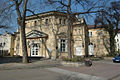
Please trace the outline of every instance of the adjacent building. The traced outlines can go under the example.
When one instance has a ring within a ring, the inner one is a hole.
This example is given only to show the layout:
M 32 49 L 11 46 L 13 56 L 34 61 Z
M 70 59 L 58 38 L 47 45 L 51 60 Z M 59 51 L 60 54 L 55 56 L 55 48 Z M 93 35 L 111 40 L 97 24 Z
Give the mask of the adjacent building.
M 116 36 L 115 37 L 116 49 L 118 52 L 120 49 L 120 30 L 118 30 L 118 32 Z
M 109 35 L 108 31 L 105 30 L 101 25 L 97 26 L 93 25 L 88 25 L 88 33 L 89 41 L 90 41 L 88 46 L 89 50 L 88 49 L 89 55 L 102 56 L 104 56 L 108 54 L 109 52 L 110 44 L 109 39 Z
M 9 55 L 13 56 L 14 54 L 14 45 L 15 35 L 11 33 L 6 32 L 5 34 L 1 34 L 0 37 L 0 55 Z

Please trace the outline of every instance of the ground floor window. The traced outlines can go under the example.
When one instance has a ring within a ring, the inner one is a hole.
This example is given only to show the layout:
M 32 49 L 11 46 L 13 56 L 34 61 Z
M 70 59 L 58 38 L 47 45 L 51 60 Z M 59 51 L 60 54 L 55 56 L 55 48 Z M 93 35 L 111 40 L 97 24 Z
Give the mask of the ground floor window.
M 63 39 L 61 39 L 60 42 L 60 52 L 67 52 L 67 40 Z

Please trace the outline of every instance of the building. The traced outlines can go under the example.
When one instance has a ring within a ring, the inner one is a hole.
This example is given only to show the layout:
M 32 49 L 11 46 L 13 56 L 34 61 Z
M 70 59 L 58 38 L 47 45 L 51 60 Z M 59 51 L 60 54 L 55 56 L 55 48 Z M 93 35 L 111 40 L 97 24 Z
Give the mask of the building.
M 120 49 L 120 29 L 115 37 L 116 49 L 118 52 Z
M 90 41 L 88 46 L 89 50 L 88 49 L 89 55 L 102 56 L 104 56 L 108 54 L 109 52 L 110 45 L 109 40 L 109 35 L 108 31 L 104 30 L 106 29 L 104 28 L 100 25 L 98 26 L 92 25 L 88 25 L 88 33 L 89 41 Z
M 68 29 L 67 24 L 67 14 L 62 12 L 51 11 L 49 12 L 42 13 L 35 15 L 27 16 L 26 19 L 26 29 L 25 27 L 26 32 L 27 44 L 28 52 L 28 56 L 35 57 L 44 57 L 49 58 L 51 56 L 52 58 L 59 57 L 66 57 L 68 56 L 67 51 L 67 33 Z M 83 18 L 79 19 L 77 17 L 73 16 L 73 21 L 74 21 L 72 29 L 72 46 L 71 44 L 73 51 L 73 56 L 76 56 L 85 55 L 85 52 L 86 54 L 88 50 L 85 49 L 88 49 L 86 45 L 87 45 L 87 38 L 85 37 L 89 36 L 87 34 L 87 27 L 84 19 Z M 15 42 L 15 55 L 19 55 L 22 56 L 21 48 L 22 48 L 20 44 L 21 42 L 20 38 L 20 34 L 18 30 L 17 36 Z
M 27 16 L 26 19 L 26 26 L 25 30 L 26 32 L 27 44 L 28 56 L 31 57 L 44 57 L 49 58 L 49 57 L 53 58 L 57 57 L 59 58 L 64 57 L 68 57 L 67 48 L 67 41 L 68 43 L 67 33 L 68 29 L 67 24 L 67 14 L 62 12 L 51 11 L 49 12 L 42 13 L 35 15 Z M 85 56 L 85 54 L 88 55 L 86 54 L 93 56 L 104 56 L 108 54 L 109 50 L 109 35 L 107 31 L 102 27 L 101 26 L 97 26 L 89 25 L 87 26 L 85 21 L 84 18 L 78 18 L 75 16 L 72 17 L 73 22 L 72 29 L 72 35 L 71 33 L 72 38 L 71 43 L 72 41 L 72 56 Z M 22 56 L 21 47 L 20 32 L 18 29 L 18 32 L 16 34 L 15 44 L 14 55 L 17 55 Z
M 1 34 L 0 37 L 0 55 L 9 55 L 13 56 L 14 52 L 14 45 L 15 35 L 11 33 L 6 32 L 5 34 Z

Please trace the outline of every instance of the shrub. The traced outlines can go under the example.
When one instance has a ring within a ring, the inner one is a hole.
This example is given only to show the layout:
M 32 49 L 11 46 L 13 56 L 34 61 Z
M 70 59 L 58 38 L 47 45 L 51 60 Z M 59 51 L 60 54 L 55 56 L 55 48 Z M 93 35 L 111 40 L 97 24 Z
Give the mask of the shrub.
M 63 61 L 67 61 L 74 62 L 80 62 L 84 60 L 84 58 L 82 57 L 75 56 L 77 57 L 69 58 L 64 58 Z

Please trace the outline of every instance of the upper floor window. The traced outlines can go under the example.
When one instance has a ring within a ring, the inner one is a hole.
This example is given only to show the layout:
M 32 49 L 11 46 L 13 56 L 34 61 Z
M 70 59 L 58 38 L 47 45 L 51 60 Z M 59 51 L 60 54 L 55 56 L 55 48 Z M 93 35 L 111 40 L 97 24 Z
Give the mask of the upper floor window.
M 45 24 L 48 24 L 48 19 L 46 19 L 45 22 Z
M 34 21 L 34 26 L 37 26 L 37 21 Z
M 88 32 L 88 37 L 92 37 L 93 36 L 92 32 Z
M 66 19 L 64 19 L 63 24 L 66 24 Z
M 117 39 L 117 42 L 119 42 L 119 39 Z
M 62 19 L 59 19 L 59 24 L 62 24 Z

